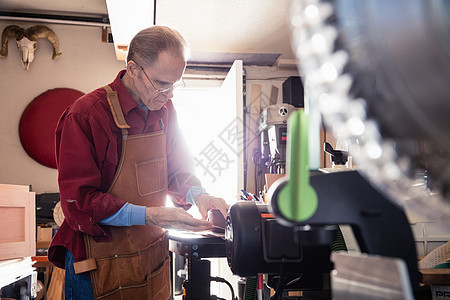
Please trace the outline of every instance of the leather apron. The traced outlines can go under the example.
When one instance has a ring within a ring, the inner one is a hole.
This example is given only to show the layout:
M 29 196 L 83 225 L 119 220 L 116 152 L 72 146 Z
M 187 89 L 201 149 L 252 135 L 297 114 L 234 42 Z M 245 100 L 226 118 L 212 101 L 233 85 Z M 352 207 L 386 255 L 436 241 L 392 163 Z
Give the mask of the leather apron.
M 89 271 L 92 283 L 95 299 L 115 300 L 142 299 L 168 299 L 170 295 L 170 276 L 168 244 L 167 232 L 162 227 L 147 225 L 138 225 L 125 227 L 109 226 L 111 238 L 110 242 L 96 242 L 90 235 L 85 235 L 87 260 L 74 263 L 76 274 Z M 109 86 L 105 86 L 108 101 L 116 124 L 122 131 L 122 153 L 116 173 L 108 192 L 112 195 L 122 199 L 126 199 L 129 203 L 151 207 L 165 205 L 167 192 L 167 168 L 166 141 L 161 119 L 161 131 L 145 134 L 132 135 L 128 136 L 128 126 L 125 121 L 117 95 Z

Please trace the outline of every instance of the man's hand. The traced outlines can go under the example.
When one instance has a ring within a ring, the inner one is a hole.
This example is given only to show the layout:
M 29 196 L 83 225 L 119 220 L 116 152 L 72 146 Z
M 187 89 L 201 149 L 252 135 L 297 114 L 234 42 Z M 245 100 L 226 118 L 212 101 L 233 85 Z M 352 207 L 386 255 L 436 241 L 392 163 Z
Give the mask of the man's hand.
M 183 230 L 198 231 L 209 230 L 213 228 L 212 223 L 207 221 L 203 220 L 196 219 L 188 213 L 182 208 L 168 207 L 146 207 L 146 225 L 154 225 L 159 226 L 166 229 L 174 229 Z
M 196 199 L 196 203 L 200 213 L 202 215 L 203 219 L 207 219 L 208 211 L 212 209 L 216 209 L 220 210 L 224 217 L 226 219 L 229 207 L 230 206 L 226 203 L 224 199 L 215 197 L 208 194 L 200 194 Z

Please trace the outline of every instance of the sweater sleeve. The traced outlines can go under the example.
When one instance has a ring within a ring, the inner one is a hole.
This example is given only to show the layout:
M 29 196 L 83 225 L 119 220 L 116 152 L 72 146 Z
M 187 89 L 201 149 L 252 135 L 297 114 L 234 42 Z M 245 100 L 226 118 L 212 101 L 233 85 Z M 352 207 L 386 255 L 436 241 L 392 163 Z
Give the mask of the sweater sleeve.
M 145 225 L 145 211 L 146 207 L 132 204 L 127 202 L 120 209 L 120 210 L 113 215 L 101 221 L 100 224 L 104 225 L 115 226 L 124 226 L 141 225 Z

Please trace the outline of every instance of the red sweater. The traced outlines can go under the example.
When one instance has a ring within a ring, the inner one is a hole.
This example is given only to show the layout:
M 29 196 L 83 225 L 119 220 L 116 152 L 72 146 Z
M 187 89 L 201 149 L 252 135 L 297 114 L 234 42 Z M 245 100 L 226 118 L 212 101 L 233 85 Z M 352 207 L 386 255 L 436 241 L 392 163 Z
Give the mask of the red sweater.
M 56 129 L 56 154 L 58 169 L 58 181 L 62 208 L 65 216 L 65 220 L 53 239 L 48 252 L 49 260 L 57 266 L 63 269 L 66 248 L 72 252 L 76 261 L 86 259 L 86 254 L 83 234 L 86 233 L 94 237 L 95 241 L 102 242 L 110 240 L 108 226 L 98 225 L 101 221 L 117 212 L 125 203 L 126 199 L 120 199 L 107 193 L 109 187 L 115 174 L 121 154 L 122 138 L 120 130 L 115 125 L 106 97 L 106 92 L 102 87 L 81 97 L 62 114 Z M 179 132 L 176 114 L 171 99 L 158 111 L 149 111 L 148 115 L 138 105 L 125 88 L 121 79 L 126 71 L 122 70 L 110 85 L 113 90 L 117 91 L 126 122 L 130 125 L 129 135 L 154 132 L 160 130 L 160 118 L 163 122 L 167 141 L 167 156 L 169 192 L 176 206 L 181 206 L 186 209 L 190 207 L 186 202 L 185 198 L 188 190 L 192 185 L 200 185 L 196 178 L 187 183 L 179 183 L 178 175 L 187 173 L 193 174 L 192 158 L 186 148 L 183 140 Z

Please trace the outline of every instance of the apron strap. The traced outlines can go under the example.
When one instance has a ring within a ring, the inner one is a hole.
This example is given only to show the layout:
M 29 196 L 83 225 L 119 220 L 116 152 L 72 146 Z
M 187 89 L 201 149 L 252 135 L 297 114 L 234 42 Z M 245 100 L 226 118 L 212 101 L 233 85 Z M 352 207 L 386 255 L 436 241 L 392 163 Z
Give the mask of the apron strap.
M 97 269 L 97 266 L 96 261 L 94 258 L 90 258 L 85 260 L 73 263 L 75 274 L 78 274 L 90 271 Z
M 126 139 L 128 135 L 128 130 L 130 127 L 126 122 L 124 117 L 116 91 L 113 91 L 109 85 L 102 87 L 106 90 L 107 94 L 107 98 L 113 117 L 117 127 L 121 129 L 122 135 L 124 139 Z

